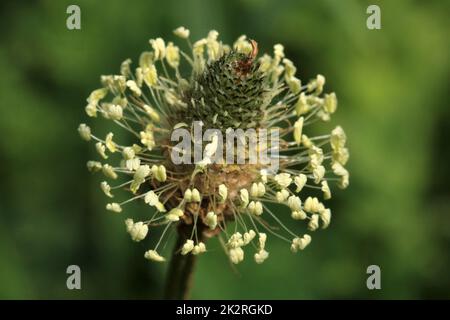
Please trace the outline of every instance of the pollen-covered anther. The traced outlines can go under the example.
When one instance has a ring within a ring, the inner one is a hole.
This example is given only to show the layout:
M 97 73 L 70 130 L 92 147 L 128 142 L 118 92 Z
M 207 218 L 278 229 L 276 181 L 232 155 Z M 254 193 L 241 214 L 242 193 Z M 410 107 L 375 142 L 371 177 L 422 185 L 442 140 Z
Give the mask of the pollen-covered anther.
M 294 123 L 294 137 L 295 141 L 297 144 L 298 145 L 301 143 L 302 133 L 304 119 L 305 118 L 301 117 Z
M 194 241 L 190 239 L 189 238 L 183 246 L 182 245 L 181 254 L 184 255 L 185 255 L 189 253 L 193 250 L 194 246 Z
M 292 211 L 291 214 L 292 219 L 297 220 L 305 220 L 307 218 L 307 214 L 302 210 L 297 210 L 299 211 Z
M 288 204 L 289 208 L 293 211 L 301 211 L 302 209 L 301 205 L 301 201 L 299 197 L 297 196 L 290 196 L 288 199 Z
M 121 208 L 120 204 L 116 203 L 109 203 L 106 205 L 106 209 L 113 212 L 118 213 L 122 212 L 122 208 Z
M 88 141 L 91 139 L 91 131 L 90 127 L 83 123 L 79 125 L 78 130 L 78 131 L 80 135 L 83 140 Z
M 156 180 L 160 181 L 158 182 L 163 182 L 167 180 L 166 168 L 162 165 L 156 166 L 158 165 L 154 165 L 151 167 L 151 171 Z
M 114 169 L 111 165 L 107 164 L 104 164 L 102 167 L 102 171 L 105 176 L 112 179 L 117 179 L 118 177 L 118 176 Z
M 174 222 L 179 221 L 180 217 L 182 217 L 184 214 L 183 210 L 182 210 L 178 208 L 172 208 L 166 215 L 166 220 Z
M 280 203 L 282 203 L 288 199 L 289 195 L 289 191 L 285 189 L 281 189 L 283 190 L 277 192 L 276 195 L 276 200 Z
M 305 185 L 307 181 L 307 176 L 304 174 L 300 174 L 300 175 L 295 177 L 294 180 L 294 182 L 296 186 L 297 187 L 295 191 L 297 192 L 297 193 L 301 191 Z
M 323 192 L 323 196 L 325 200 L 330 199 L 331 197 L 331 192 L 328 184 L 327 181 L 322 181 L 321 185 L 321 189 Z
M 144 257 L 149 260 L 151 260 L 157 262 L 164 262 L 165 260 L 166 259 L 159 254 L 159 253 L 154 250 L 148 250 L 147 252 L 146 250 Z
M 193 190 L 192 188 L 192 201 L 195 202 L 199 202 L 201 201 L 201 197 L 200 193 L 198 189 L 194 188 Z
M 148 226 L 142 222 L 138 222 L 134 223 L 135 222 L 131 219 L 126 219 L 125 222 L 127 230 L 127 231 L 130 235 L 132 240 L 138 242 L 144 239 L 146 236 L 148 232 Z
M 249 213 L 254 215 L 259 216 L 263 213 L 263 207 L 261 202 L 259 201 L 251 201 L 248 205 L 247 210 L 248 208 Z
M 96 161 L 88 161 L 86 164 L 88 171 L 93 172 L 97 172 L 101 170 L 102 170 L 102 164 L 100 162 Z
M 206 216 L 205 221 L 208 227 L 212 230 L 214 230 L 217 226 L 217 216 L 214 212 L 210 211 L 211 212 L 208 212 Z
M 104 159 L 106 159 L 109 157 L 106 154 L 106 147 L 103 143 L 99 142 L 97 142 L 95 146 L 96 146 L 96 150 L 100 156 Z
M 242 248 L 239 247 L 235 248 L 229 249 L 229 252 L 228 252 L 230 259 L 233 264 L 237 264 L 242 261 L 243 261 L 244 257 L 244 252 Z
M 254 258 L 256 263 L 260 264 L 264 262 L 269 256 L 269 253 L 265 250 L 263 249 L 254 254 Z
M 244 233 L 243 238 L 243 244 L 246 245 L 250 243 L 255 237 L 256 236 L 256 232 L 253 230 L 249 230 L 249 231 Z
M 219 192 L 220 200 L 221 202 L 225 202 L 227 200 L 228 194 L 228 189 L 224 184 L 220 184 L 222 185 L 219 185 Z
M 317 214 L 313 214 L 310 219 L 310 220 L 308 224 L 308 230 L 313 231 L 317 230 L 317 229 L 319 226 L 319 215 Z
M 113 195 L 111 193 L 111 188 L 107 182 L 106 181 L 102 181 L 104 182 L 101 182 L 101 187 L 102 191 L 106 194 L 105 195 L 111 198 L 113 198 Z
M 190 31 L 184 27 L 182 26 L 179 27 L 173 31 L 175 35 L 181 38 L 185 39 L 189 37 Z
M 150 173 L 150 167 L 147 165 L 140 165 L 136 170 L 133 177 L 133 180 L 130 186 L 130 190 L 135 194 L 140 187 L 140 185 L 144 182 L 146 178 Z
M 144 201 L 151 206 L 155 207 L 159 212 L 165 212 L 167 211 L 163 204 L 161 203 L 157 194 L 153 191 L 150 191 L 145 194 Z
M 241 189 L 240 191 L 240 195 L 241 207 L 244 208 L 248 205 L 249 201 L 249 194 L 247 189 Z
M 295 253 L 299 250 L 303 250 L 310 244 L 311 240 L 311 236 L 310 236 L 307 234 L 306 234 L 301 237 L 302 238 L 297 237 L 292 240 L 291 249 L 291 251 Z
M 305 201 L 304 205 L 304 209 L 306 212 L 313 213 L 317 213 L 320 211 L 321 205 L 317 197 L 308 197 Z
M 286 188 L 292 183 L 292 179 L 290 174 L 288 173 L 281 173 L 276 175 L 275 175 L 274 179 L 281 188 Z
M 206 247 L 204 243 L 203 242 L 199 242 L 197 245 L 196 244 L 192 250 L 192 254 L 195 255 L 196 255 L 206 252 Z
M 263 197 L 266 191 L 264 184 L 261 182 L 257 182 L 259 183 L 253 183 L 250 190 L 250 194 L 252 197 L 259 198 Z

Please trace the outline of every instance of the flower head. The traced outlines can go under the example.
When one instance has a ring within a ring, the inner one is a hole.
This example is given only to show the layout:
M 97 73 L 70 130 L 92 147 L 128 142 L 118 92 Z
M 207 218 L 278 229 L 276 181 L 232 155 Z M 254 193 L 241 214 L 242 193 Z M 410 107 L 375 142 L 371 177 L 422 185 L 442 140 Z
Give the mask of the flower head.
M 129 58 L 121 64 L 119 74 L 101 76 L 102 87 L 90 92 L 85 110 L 89 117 L 102 118 L 111 123 L 111 131 L 103 138 L 96 136 L 87 124 L 80 124 L 78 131 L 83 140 L 94 142 L 100 161 L 88 161 L 87 166 L 90 172 L 102 171 L 108 180 L 101 183 L 101 189 L 106 196 L 122 198 L 119 192 L 129 195 L 125 201 L 106 204 L 106 209 L 116 213 L 127 212 L 127 204 L 134 201 L 142 201 L 148 205 L 149 218 L 135 223 L 131 218 L 125 221 L 127 231 L 133 240 L 153 243 L 153 248 L 145 252 L 145 258 L 159 262 L 166 261 L 161 254 L 171 227 L 183 233 L 183 242 L 176 252 L 183 255 L 198 255 L 207 252 L 205 242 L 208 237 L 217 236 L 221 238 L 226 253 L 232 263 L 238 264 L 245 258 L 245 251 L 255 250 L 250 254 L 258 265 L 270 257 L 266 244 L 269 232 L 288 242 L 293 253 L 304 249 L 311 243 L 311 235 L 300 236 L 284 224 L 285 218 L 304 224 L 310 232 L 329 227 L 332 212 L 320 201 L 330 199 L 333 185 L 346 189 L 349 183 L 349 173 L 345 166 L 349 158 L 346 134 L 340 126 L 318 136 L 313 136 L 310 128 L 317 121 L 329 122 L 338 105 L 336 93 L 324 93 L 326 78 L 320 74 L 303 85 L 293 60 L 287 59 L 283 45 L 275 44 L 272 54 L 262 54 L 259 58 L 257 42 L 242 35 L 231 45 L 224 44 L 219 37 L 219 32 L 213 30 L 199 40 L 191 41 L 189 29 L 180 26 L 172 32 L 178 37 L 167 42 L 159 37 L 149 40 L 149 49 L 141 54 L 135 67 Z M 149 228 L 164 226 L 160 239 L 148 236 Z M 273 212 L 267 203 L 276 203 L 289 209 L 291 215 L 278 211 Z M 189 137 L 188 143 L 181 143 L 176 137 Z M 114 186 L 110 180 L 119 180 Z M 119 129 L 123 132 L 114 136 Z

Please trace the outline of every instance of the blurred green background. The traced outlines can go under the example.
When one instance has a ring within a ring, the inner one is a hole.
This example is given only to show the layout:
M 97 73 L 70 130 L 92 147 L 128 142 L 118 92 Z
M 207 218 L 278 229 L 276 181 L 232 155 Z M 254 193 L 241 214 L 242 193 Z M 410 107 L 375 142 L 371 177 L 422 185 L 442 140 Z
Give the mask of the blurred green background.
M 96 128 L 102 125 L 89 120 L 84 112 L 85 100 L 90 91 L 99 86 L 99 75 L 118 72 L 120 62 L 129 57 L 136 61 L 141 51 L 149 48 L 148 39 L 160 36 L 174 41 L 171 30 L 181 25 L 189 28 L 193 38 L 204 37 L 211 28 L 219 31 L 221 39 L 229 43 L 243 33 L 259 41 L 260 52 L 271 51 L 274 43 L 283 43 L 288 57 L 297 64 L 299 78 L 306 80 L 320 73 L 327 77 L 327 91 L 337 91 L 340 106 L 332 124 L 340 124 L 346 129 L 351 154 L 349 169 L 351 173 L 350 188 L 344 192 L 336 192 L 330 205 L 334 214 L 330 229 L 314 234 L 312 245 L 303 252 L 293 255 L 286 244 L 270 237 L 268 244 L 271 257 L 261 266 L 248 259 L 233 272 L 216 242 L 211 243 L 211 252 L 200 257 L 192 298 L 209 299 L 268 298 L 272 299 L 325 298 L 450 298 L 450 179 L 449 66 L 449 1 L 344 1 L 330 0 L 310 1 L 238 0 L 216 1 L 197 0 L 179 1 L 47 1 L 1 2 L 0 25 L 0 298 L 160 298 L 166 265 L 151 263 L 142 258 L 146 245 L 132 243 L 124 230 L 123 216 L 112 215 L 103 209 L 106 201 L 98 187 L 101 177 L 89 175 L 85 167 L 86 160 L 96 157 L 93 145 L 81 141 L 76 130 L 79 123 L 87 121 Z M 71 264 L 80 265 L 82 272 L 82 290 L 69 291 L 66 287 L 66 267 Z M 366 29 L 366 8 L 370 3 L 381 6 L 382 30 Z M 77 3 L 81 8 L 81 30 L 69 31 L 66 27 L 66 7 Z M 382 290 L 366 289 L 366 267 L 372 264 L 381 266 Z

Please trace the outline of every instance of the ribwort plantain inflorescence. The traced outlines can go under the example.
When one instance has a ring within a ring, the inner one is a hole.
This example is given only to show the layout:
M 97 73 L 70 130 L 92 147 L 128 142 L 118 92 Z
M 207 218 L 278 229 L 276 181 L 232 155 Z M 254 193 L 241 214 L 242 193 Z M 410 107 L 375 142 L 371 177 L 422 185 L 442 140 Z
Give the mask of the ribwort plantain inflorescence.
M 125 220 L 126 229 L 134 242 L 149 240 L 149 248 L 144 257 L 154 261 L 164 261 L 163 246 L 172 228 L 185 237 L 177 252 L 182 255 L 197 255 L 208 251 L 204 241 L 209 237 L 218 236 L 231 262 L 236 264 L 244 260 L 244 249 L 251 251 L 256 263 L 261 263 L 270 256 L 266 248 L 267 235 L 272 234 L 289 243 L 293 252 L 304 249 L 311 241 L 310 234 L 299 234 L 282 223 L 289 218 L 304 222 L 310 232 L 329 226 L 332 212 L 318 198 L 331 199 L 331 183 L 345 189 L 349 183 L 349 173 L 344 167 L 349 157 L 344 130 L 338 126 L 329 133 L 312 137 L 308 127 L 318 121 L 328 121 L 338 106 L 335 93 L 323 94 L 325 79 L 321 74 L 304 85 L 296 76 L 296 66 L 285 57 L 283 45 L 275 44 L 273 55 L 265 54 L 259 57 L 257 43 L 242 36 L 231 46 L 218 41 L 218 31 L 210 31 L 207 37 L 192 43 L 187 29 L 180 27 L 173 33 L 185 41 L 186 51 L 160 38 L 150 40 L 151 51 L 141 53 L 137 68 L 132 69 L 130 58 L 123 62 L 118 75 L 101 76 L 102 87 L 93 91 L 87 99 L 86 114 L 93 118 L 101 116 L 129 135 L 128 143 L 116 141 L 112 131 L 103 138 L 95 136 L 87 124 L 80 124 L 78 131 L 84 140 L 95 142 L 95 147 L 102 161 L 88 161 L 87 166 L 91 172 L 102 171 L 108 181 L 101 182 L 101 188 L 107 197 L 113 199 L 119 190 L 130 195 L 125 201 L 107 203 L 106 209 L 116 213 L 127 212 L 127 203 L 142 200 L 151 207 L 146 221 Z M 187 145 L 200 151 L 200 159 L 194 159 L 195 152 L 173 140 L 177 130 L 182 130 L 193 138 Z M 217 130 L 209 138 L 197 139 L 194 132 L 197 124 L 204 130 Z M 221 140 L 223 136 L 234 132 L 237 144 L 248 145 L 248 150 Z M 157 239 L 148 234 L 150 227 L 164 227 L 161 237 Z M 290 210 L 290 218 L 284 211 L 274 212 L 271 203 L 287 206 Z M 258 155 L 265 151 L 266 161 L 257 156 L 256 161 L 248 161 L 253 153 Z M 261 132 L 272 138 L 268 142 L 263 139 Z M 124 180 L 114 185 L 109 181 Z M 117 161 L 106 162 L 115 157 Z M 181 163 L 174 155 L 181 157 Z

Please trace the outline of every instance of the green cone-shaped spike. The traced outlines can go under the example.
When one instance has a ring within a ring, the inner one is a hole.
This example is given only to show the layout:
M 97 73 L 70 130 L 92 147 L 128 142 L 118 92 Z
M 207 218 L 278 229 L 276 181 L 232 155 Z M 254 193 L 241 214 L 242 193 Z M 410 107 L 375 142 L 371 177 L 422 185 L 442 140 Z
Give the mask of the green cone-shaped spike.
M 269 96 L 264 74 L 259 71 L 259 64 L 254 62 L 254 57 L 241 53 L 233 51 L 225 54 L 219 59 L 207 65 L 203 73 L 199 75 L 189 90 L 185 93 L 184 97 L 187 107 L 180 115 L 180 120 L 187 122 L 202 120 L 206 128 L 217 128 L 223 130 L 230 128 L 236 129 L 257 128 L 264 115 L 264 108 L 271 101 L 266 101 Z

